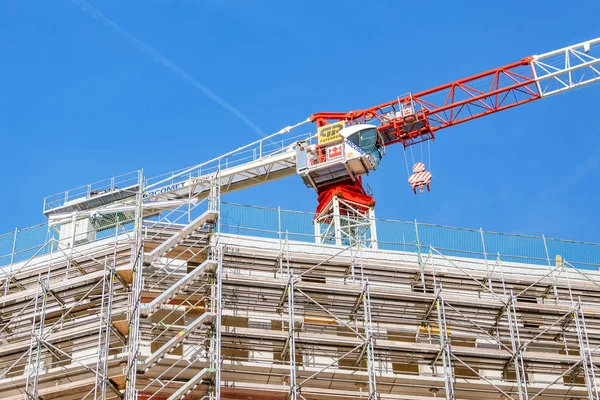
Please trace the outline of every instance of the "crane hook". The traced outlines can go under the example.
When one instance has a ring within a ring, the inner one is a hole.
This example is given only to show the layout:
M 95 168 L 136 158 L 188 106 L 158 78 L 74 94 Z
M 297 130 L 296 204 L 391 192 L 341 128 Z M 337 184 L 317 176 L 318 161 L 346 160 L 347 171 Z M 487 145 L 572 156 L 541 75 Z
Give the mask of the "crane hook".
M 430 191 L 430 183 L 432 178 L 432 174 L 430 172 L 426 171 L 425 164 L 420 162 L 414 164 L 413 168 L 413 173 L 408 179 L 409 183 L 412 188 L 414 193 L 417 194 L 417 186 L 422 194 L 424 191 L 424 186 L 427 187 L 427 190 Z

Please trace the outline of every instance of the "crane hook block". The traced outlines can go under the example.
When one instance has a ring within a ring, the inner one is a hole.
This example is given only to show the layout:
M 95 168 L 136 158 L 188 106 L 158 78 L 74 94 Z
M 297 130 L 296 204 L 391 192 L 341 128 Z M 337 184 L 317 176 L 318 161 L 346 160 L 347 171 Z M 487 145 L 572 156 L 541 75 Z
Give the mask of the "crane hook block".
M 427 190 L 430 191 L 430 183 L 432 178 L 432 174 L 426 170 L 424 163 L 418 163 L 414 164 L 413 169 L 413 173 L 408 179 L 409 183 L 412 188 L 414 193 L 417 194 L 417 187 L 422 194 L 424 191 L 424 186 L 427 187 Z

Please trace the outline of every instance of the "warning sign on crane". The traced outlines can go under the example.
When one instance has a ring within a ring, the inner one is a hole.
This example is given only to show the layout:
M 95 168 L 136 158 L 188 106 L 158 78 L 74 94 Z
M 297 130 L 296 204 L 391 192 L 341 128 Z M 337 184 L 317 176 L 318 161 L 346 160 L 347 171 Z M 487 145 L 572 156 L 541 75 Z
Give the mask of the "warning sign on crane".
M 318 144 L 322 145 L 336 141 L 340 140 L 342 138 L 339 132 L 345 127 L 345 123 L 342 121 L 323 126 L 318 128 L 317 134 L 318 138 Z
M 337 144 L 339 145 L 335 145 L 328 147 L 327 148 L 326 153 L 326 157 L 327 161 L 333 160 L 339 158 L 343 157 L 343 144 Z

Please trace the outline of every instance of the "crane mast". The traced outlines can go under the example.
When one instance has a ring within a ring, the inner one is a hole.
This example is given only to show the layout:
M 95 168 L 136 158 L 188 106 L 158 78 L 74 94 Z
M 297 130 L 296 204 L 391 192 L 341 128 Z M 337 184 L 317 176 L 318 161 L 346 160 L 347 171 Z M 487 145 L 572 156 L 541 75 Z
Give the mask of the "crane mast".
M 209 161 L 144 181 L 143 207 L 145 215 L 152 215 L 181 206 L 185 199 L 199 201 L 208 196 L 212 185 L 219 185 L 221 193 L 244 189 L 288 176 L 299 175 L 306 185 L 317 191 L 319 203 L 315 215 L 315 235 L 320 242 L 338 244 L 367 243 L 372 247 L 378 246 L 374 222 L 374 197 L 363 188 L 362 177 L 376 170 L 385 155 L 385 147 L 401 142 L 404 148 L 433 139 L 439 130 L 550 96 L 600 82 L 600 37 L 557 50 L 524 58 L 519 61 L 417 93 L 408 93 L 382 104 L 347 112 L 320 112 L 295 125 L 287 127 L 272 135 Z M 73 213 L 86 214 L 92 219 L 103 215 L 126 214 L 134 211 L 135 194 L 139 187 L 137 176 L 125 175 L 47 197 L 44 202 L 44 212 L 52 223 L 68 228 Z M 409 181 L 414 190 L 429 187 L 431 175 L 422 163 L 416 163 Z M 317 124 L 317 132 L 297 135 L 290 132 L 310 122 Z

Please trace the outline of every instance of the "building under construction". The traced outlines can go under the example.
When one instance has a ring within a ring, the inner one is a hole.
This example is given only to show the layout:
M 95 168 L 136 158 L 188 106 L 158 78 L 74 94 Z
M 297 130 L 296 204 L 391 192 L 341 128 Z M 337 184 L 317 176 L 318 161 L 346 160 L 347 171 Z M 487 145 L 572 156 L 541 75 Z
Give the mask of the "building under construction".
M 513 235 L 375 218 L 371 197 L 359 185 L 361 176 L 376 169 L 388 144 L 399 142 L 408 145 L 431 138 L 436 130 L 464 121 L 454 115 L 445 126 L 435 124 L 445 110 L 431 111 L 417 94 L 367 113 L 317 115 L 319 143 L 314 134 L 290 136 L 291 127 L 211 161 L 155 178 L 147 178 L 139 171 L 51 196 L 43 204 L 48 223 L 0 236 L 0 399 L 240 399 L 344 400 L 509 399 L 599 399 L 600 359 L 600 245 L 537 237 Z M 546 68 L 548 58 L 557 56 L 568 63 L 559 71 L 534 72 L 534 81 L 496 84 L 493 94 L 536 91 L 538 98 L 564 90 L 539 83 L 558 81 L 572 88 L 600 80 L 600 59 L 589 54 L 600 42 L 600 38 L 494 71 L 517 79 L 511 68 Z M 294 174 L 319 192 L 320 205 L 315 214 L 247 206 L 222 202 L 223 194 Z M 483 115 L 509 107 L 485 93 L 466 101 L 453 97 L 459 106 L 496 101 Z M 418 166 L 410 182 L 415 190 L 428 186 L 432 176 Z M 370 125 L 357 120 L 383 111 L 393 124 Z M 323 120 L 344 120 L 350 127 L 326 125 Z

